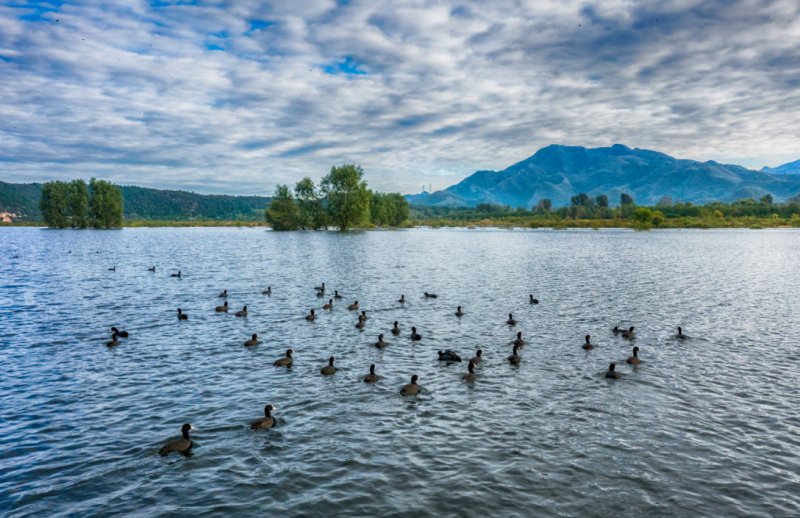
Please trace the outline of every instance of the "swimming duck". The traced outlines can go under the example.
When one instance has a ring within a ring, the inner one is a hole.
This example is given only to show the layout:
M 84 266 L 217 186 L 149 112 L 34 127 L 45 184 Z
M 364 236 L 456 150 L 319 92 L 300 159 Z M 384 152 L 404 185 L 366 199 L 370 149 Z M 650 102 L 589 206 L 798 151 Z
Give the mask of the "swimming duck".
M 424 297 L 427 298 L 438 298 L 438 295 L 432 293 L 424 292 Z
M 413 375 L 409 384 L 404 385 L 401 389 L 401 395 L 417 395 L 421 389 L 417 383 L 418 379 L 418 375 Z
M 308 321 L 314 321 L 316 317 L 315 314 L 315 310 L 313 309 L 311 309 L 309 314 L 305 316 L 305 319 Z
M 585 338 L 585 343 L 581 345 L 584 350 L 589 350 L 593 348 L 593 344 L 590 341 L 590 335 L 586 335 Z
M 258 337 L 256 333 L 252 334 L 251 339 L 248 340 L 244 342 L 244 346 L 254 346 L 259 344 L 260 342 L 258 339 Z
M 155 273 L 156 272 L 156 268 L 157 267 L 153 266 L 147 269 L 149 270 L 147 271 Z
M 338 295 L 338 290 L 335 290 L 334 293 L 334 298 L 337 299 L 342 299 L 342 297 L 339 293 Z
M 676 338 L 681 339 L 679 340 L 684 340 L 688 338 L 689 337 L 682 332 L 682 329 L 679 325 L 678 329 L 678 333 L 676 334 Z
M 227 289 L 225 289 L 217 296 L 220 298 L 227 298 L 228 296 Z
M 364 316 L 359 315 L 357 324 L 354 326 L 359 329 L 363 329 L 365 326 L 365 319 L 362 317 Z
M 529 294 L 529 303 L 532 304 L 539 304 L 539 300 L 533 297 L 532 293 L 530 296 Z
M 374 344 L 376 348 L 382 349 L 386 347 L 387 344 L 385 343 L 383 339 L 384 335 L 380 334 L 378 338 L 378 341 Z
M 621 334 L 622 338 L 627 339 L 634 339 L 635 337 L 634 326 L 632 326 L 627 330 L 623 331 Z
M 619 379 L 621 376 L 621 374 L 615 371 L 615 367 L 616 367 L 615 363 L 611 363 L 609 366 L 608 370 L 605 374 L 605 378 L 614 379 Z
M 627 363 L 633 365 L 637 365 L 641 363 L 641 361 L 638 356 L 639 349 L 638 346 L 635 346 L 632 351 L 633 355 L 626 360 Z
M 215 309 L 216 312 L 227 312 L 229 308 L 228 306 L 228 302 L 226 300 L 223 304 L 223 305 L 216 306 Z
M 320 293 L 324 293 L 325 289 L 325 284 L 323 281 L 320 286 L 316 286 L 314 289 L 318 292 Z
M 365 311 L 362 310 L 360 316 L 366 321 L 368 318 Z
M 519 365 L 521 361 L 521 358 L 518 353 L 519 346 L 515 345 L 514 344 L 512 351 L 512 355 L 508 356 L 508 361 L 513 365 Z
M 397 301 L 402 304 L 405 303 L 406 300 L 405 299 L 404 294 L 401 294 L 401 298 Z
M 371 363 L 369 372 L 364 378 L 364 382 L 369 383 L 375 383 L 378 381 L 378 377 L 376 373 L 375 372 L 375 365 Z
M 266 405 L 264 409 L 264 417 L 260 418 L 255 421 L 251 423 L 250 428 L 255 430 L 256 429 L 268 429 L 272 428 L 275 424 L 275 418 L 271 414 L 272 411 L 278 409 L 270 405 Z
M 522 337 L 522 333 L 518 331 L 517 336 L 517 338 L 513 341 L 513 345 L 515 345 L 521 348 L 525 345 L 525 341 Z
M 619 327 L 619 324 L 617 324 L 612 330 L 613 334 L 615 334 L 615 335 L 623 333 L 624 331 L 623 329 Z
M 272 364 L 275 366 L 291 368 L 293 361 L 292 355 L 293 351 L 291 348 L 286 351 L 286 357 L 277 360 Z
M 118 337 L 118 336 L 115 332 L 112 336 L 110 341 L 106 342 L 107 347 L 111 348 L 119 344 Z
M 481 351 L 480 349 L 476 351 L 476 355 L 471 359 L 470 358 L 470 362 L 477 366 L 481 361 L 482 359 L 482 349 Z
M 350 304 L 347 309 L 350 310 L 357 310 L 359 306 L 359 305 L 358 301 L 354 301 L 354 303 Z
M 182 434 L 182 438 L 174 440 L 168 443 L 159 450 L 159 455 L 166 456 L 173 452 L 178 452 L 187 455 L 193 445 L 189 435 L 189 430 L 196 430 L 189 424 L 184 424 L 181 429 Z
M 459 317 L 463 316 L 464 312 L 462 311 L 462 307 L 458 305 L 457 310 L 455 313 L 455 316 Z
M 398 321 L 395 321 L 393 325 L 393 327 L 391 331 L 393 335 L 398 335 L 402 332 L 401 331 L 399 327 Z
M 333 308 L 333 304 L 332 303 L 333 299 L 332 298 L 328 300 L 330 301 L 324 305 L 323 304 L 323 309 L 326 310 L 330 310 Z
M 183 313 L 181 308 L 178 308 L 177 311 L 177 318 L 180 320 L 188 320 L 188 315 L 184 313 Z
M 506 323 L 511 326 L 515 326 L 517 322 L 516 321 L 511 313 L 510 312 Z
M 107 269 L 110 271 L 111 271 L 115 272 L 116 270 L 116 266 L 114 266 L 110 268 Z
M 266 290 L 262 291 L 262 294 L 266 295 L 271 296 L 272 292 L 271 286 L 268 286 L 268 288 Z
M 182 276 L 181 271 L 176 272 L 178 273 L 173 273 L 169 276 L 179 278 Z
M 474 382 L 476 378 L 476 374 L 474 372 L 475 365 L 471 360 L 468 364 L 468 373 L 463 376 L 463 379 L 468 382 Z
M 119 330 L 115 327 L 111 327 L 111 331 L 119 337 L 122 338 L 128 338 L 130 334 L 126 331 L 121 331 Z
M 248 310 L 246 305 L 242 307 L 244 308 L 243 309 L 235 313 L 235 316 L 238 317 L 247 317 L 248 313 Z
M 417 327 L 412 327 L 412 331 L 410 336 L 412 341 L 418 341 L 422 339 L 421 335 L 417 333 L 416 328 Z
M 438 350 L 438 357 L 439 361 L 454 362 L 461 362 L 460 356 L 455 352 L 448 349 L 443 352 Z
M 327 365 L 320 370 L 321 374 L 327 376 L 333 375 L 336 371 L 334 364 L 335 359 L 332 355 L 329 359 L 328 365 Z

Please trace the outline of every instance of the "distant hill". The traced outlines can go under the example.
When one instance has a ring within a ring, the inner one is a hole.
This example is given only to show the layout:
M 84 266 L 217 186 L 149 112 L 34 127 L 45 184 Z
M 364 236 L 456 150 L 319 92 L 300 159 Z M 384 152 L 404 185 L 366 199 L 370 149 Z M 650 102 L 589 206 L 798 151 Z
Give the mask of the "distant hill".
M 194 219 L 254 221 L 264 219 L 264 212 L 270 198 L 259 196 L 203 195 L 186 191 L 153 189 L 134 186 L 121 186 L 124 203 L 124 215 L 126 219 L 159 220 L 185 220 Z M 41 196 L 42 184 L 16 184 L 0 182 L 0 212 L 6 211 L 22 215 L 22 220 L 37 221 L 43 220 L 38 206 Z
M 655 151 L 630 148 L 619 143 L 609 147 L 599 148 L 553 145 L 541 149 L 532 156 L 501 171 L 477 171 L 457 184 L 440 191 L 407 196 L 411 204 L 434 206 L 473 206 L 484 203 L 530 208 L 543 198 L 550 198 L 554 206 L 568 205 L 572 196 L 581 193 L 592 195 L 607 194 L 612 204 L 619 204 L 620 193 L 629 193 L 639 205 L 654 205 L 663 197 L 670 197 L 674 201 L 702 204 L 715 201 L 729 202 L 745 198 L 757 198 L 770 193 L 777 202 L 800 193 L 800 175 L 777 174 L 750 170 L 740 166 L 680 159 Z
M 767 167 L 762 168 L 761 171 L 763 172 L 775 174 L 800 174 L 800 160 L 798 160 L 793 162 L 787 163 L 773 168 Z

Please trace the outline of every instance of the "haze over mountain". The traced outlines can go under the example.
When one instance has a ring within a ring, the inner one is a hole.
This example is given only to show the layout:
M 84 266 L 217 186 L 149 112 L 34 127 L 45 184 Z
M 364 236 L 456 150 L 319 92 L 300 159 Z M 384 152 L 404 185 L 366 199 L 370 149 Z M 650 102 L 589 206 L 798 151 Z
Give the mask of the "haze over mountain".
M 800 160 L 791 162 L 773 168 L 769 167 L 764 167 L 760 170 L 763 172 L 777 174 L 800 174 Z
M 549 198 L 555 206 L 568 205 L 573 194 L 586 193 L 593 196 L 607 194 L 612 204 L 619 204 L 620 193 L 629 193 L 639 205 L 655 205 L 662 197 L 670 197 L 673 201 L 690 202 L 700 204 L 716 201 L 729 202 L 745 198 L 757 198 L 770 193 L 777 202 L 800 193 L 800 175 L 792 175 L 750 170 L 740 166 L 675 158 L 660 152 L 616 144 L 610 147 L 588 148 L 577 146 L 551 145 L 541 149 L 532 156 L 501 171 L 477 171 L 460 182 L 441 191 L 408 196 L 409 201 L 415 204 L 441 206 L 474 206 L 480 203 L 488 203 L 530 208 L 542 199 Z

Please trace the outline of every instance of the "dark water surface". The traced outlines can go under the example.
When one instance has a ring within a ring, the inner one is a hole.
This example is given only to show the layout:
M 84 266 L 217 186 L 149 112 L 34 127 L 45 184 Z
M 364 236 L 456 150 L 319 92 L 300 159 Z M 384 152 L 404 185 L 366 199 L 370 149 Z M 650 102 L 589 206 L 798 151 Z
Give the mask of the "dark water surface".
M 172 514 L 443 516 L 798 516 L 800 507 L 800 235 L 796 230 L 724 231 L 596 231 L 418 230 L 356 233 L 279 233 L 256 229 L 130 229 L 109 232 L 0 228 L 0 515 L 47 515 Z M 160 457 L 156 452 L 187 421 L 197 427 L 193 457 Z M 462 381 L 467 363 L 443 365 L 436 361 L 438 349 L 453 348 L 467 360 L 479 346 L 485 354 L 473 387 Z M 636 326 L 643 364 L 636 369 L 624 363 L 633 345 L 609 332 L 616 322 Z M 254 433 L 248 426 L 269 402 L 277 407 L 278 428 Z M 213 312 L 217 294 L 227 287 L 232 308 L 249 307 L 247 319 Z M 327 313 L 311 287 L 323 282 L 345 296 Z M 528 339 L 519 369 L 505 362 L 517 329 Z M 111 324 L 130 331 L 131 337 L 111 351 L 105 345 Z M 355 329 L 356 315 L 344 308 L 356 298 L 370 317 L 363 333 Z M 404 400 L 398 389 L 417 373 L 424 394 Z M 291 372 L 271 366 L 289 346 L 296 352 Z M 330 355 L 337 356 L 338 373 L 327 379 L 318 373 Z M 621 381 L 608 381 L 602 376 L 610 361 L 620 362 Z M 360 381 L 372 362 L 382 378 L 374 387 Z M 255 331 L 265 340 L 250 350 L 242 344 Z M 384 332 L 389 345 L 383 352 L 370 346 Z M 598 346 L 587 353 L 579 347 L 588 333 Z M 683 343 L 673 337 L 679 324 L 691 338 Z M 420 343 L 407 339 L 413 324 L 424 337 Z M 404 330 L 400 338 L 388 333 L 395 319 Z M 515 329 L 504 324 L 509 311 L 519 321 Z M 185 323 L 175 319 L 177 306 L 190 315 Z M 310 308 L 317 308 L 317 322 L 303 320 Z M 423 291 L 437 292 L 439 299 L 423 300 Z M 540 305 L 528 305 L 529 292 L 540 298 Z M 467 313 L 460 320 L 453 315 L 457 304 Z M 275 292 L 270 298 L 260 294 L 270 284 Z M 404 307 L 395 302 L 402 292 L 408 300 Z M 183 279 L 168 277 L 179 268 Z

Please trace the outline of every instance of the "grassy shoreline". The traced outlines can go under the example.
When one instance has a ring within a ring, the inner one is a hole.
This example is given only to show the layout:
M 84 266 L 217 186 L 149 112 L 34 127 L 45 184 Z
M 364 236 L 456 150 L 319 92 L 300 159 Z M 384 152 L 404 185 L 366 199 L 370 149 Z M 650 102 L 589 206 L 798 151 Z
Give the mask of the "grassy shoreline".
M 398 227 L 374 226 L 374 225 L 359 227 L 358 230 L 386 230 L 421 227 L 440 228 L 444 227 L 465 228 L 493 227 L 502 228 L 538 228 L 571 229 L 627 228 L 637 230 L 668 229 L 683 229 L 747 228 L 752 229 L 783 228 L 796 228 L 800 227 L 796 219 L 765 217 L 740 217 L 718 218 L 692 217 L 668 218 L 656 225 L 642 223 L 628 219 L 595 219 L 547 218 L 535 217 L 521 217 L 469 219 L 430 218 L 410 220 Z M 197 227 L 240 227 L 255 228 L 259 227 L 270 228 L 264 221 L 206 220 L 166 221 L 160 220 L 126 220 L 122 228 L 174 228 Z M 45 227 L 44 222 L 21 221 L 10 223 L 0 223 L 0 227 Z

